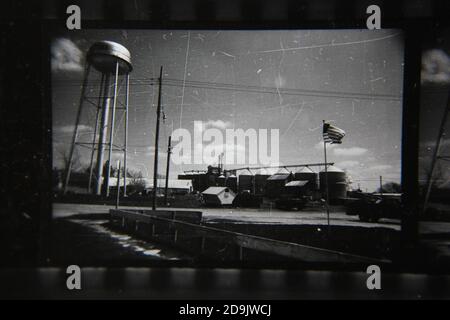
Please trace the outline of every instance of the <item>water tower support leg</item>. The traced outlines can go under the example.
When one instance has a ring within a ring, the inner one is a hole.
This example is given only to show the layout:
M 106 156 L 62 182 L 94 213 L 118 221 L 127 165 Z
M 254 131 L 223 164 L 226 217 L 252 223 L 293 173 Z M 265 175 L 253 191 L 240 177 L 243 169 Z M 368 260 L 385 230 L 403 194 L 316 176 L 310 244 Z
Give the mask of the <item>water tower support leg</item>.
M 128 116 L 129 96 L 129 82 L 130 78 L 128 73 L 127 72 L 126 79 L 126 86 L 125 107 L 125 127 L 124 148 L 124 179 L 123 177 L 124 183 L 123 196 L 126 197 L 127 193 L 126 185 L 127 179 L 127 153 L 128 133 Z
M 113 143 L 114 134 L 115 114 L 117 98 L 118 76 L 119 68 L 119 64 L 120 63 L 116 62 L 116 66 L 114 82 L 114 87 L 113 104 L 111 114 L 110 136 L 109 143 L 109 147 L 108 166 L 106 176 L 106 196 L 109 197 L 110 189 L 109 183 L 111 171 L 112 164 L 111 163 L 112 159 Z
M 96 106 L 96 114 L 94 132 L 93 134 L 91 155 L 89 169 L 88 193 L 90 194 L 92 190 L 92 181 L 93 171 L 94 165 L 93 167 L 94 162 L 95 146 L 96 139 L 98 128 L 99 116 L 101 107 L 102 91 L 104 80 L 104 74 L 102 74 L 100 84 L 100 92 L 98 102 Z
M 70 178 L 73 162 L 73 156 L 76 143 L 78 134 L 78 128 L 81 117 L 83 104 L 85 97 L 86 86 L 87 86 L 90 69 L 90 64 L 87 64 L 85 68 L 85 75 L 83 81 L 81 96 L 80 98 L 78 111 L 77 113 L 75 126 L 70 150 L 69 158 L 69 162 L 66 169 L 66 174 L 63 192 L 66 193 Z
M 96 189 L 95 191 L 96 195 L 101 195 L 101 191 L 103 172 L 103 166 L 104 152 L 106 141 L 107 125 L 109 116 L 110 94 L 110 75 L 105 73 L 105 77 L 102 90 L 103 98 L 102 114 L 99 134 L 97 156 L 97 160 L 96 164 L 97 166 L 96 175 L 97 173 Z

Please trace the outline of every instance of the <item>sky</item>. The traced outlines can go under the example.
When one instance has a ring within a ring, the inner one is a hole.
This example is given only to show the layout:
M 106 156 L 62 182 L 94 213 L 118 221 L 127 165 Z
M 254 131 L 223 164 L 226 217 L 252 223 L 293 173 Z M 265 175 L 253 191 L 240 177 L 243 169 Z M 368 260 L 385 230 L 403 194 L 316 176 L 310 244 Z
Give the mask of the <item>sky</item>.
M 262 31 L 214 30 L 87 30 L 56 33 L 51 44 L 52 59 L 53 167 L 61 167 L 61 155 L 69 147 L 80 97 L 86 52 L 93 43 L 100 40 L 111 40 L 124 45 L 131 52 L 133 68 L 130 91 L 128 165 L 148 177 L 153 174 L 155 124 L 156 120 L 157 88 L 150 79 L 158 78 L 160 66 L 163 66 L 162 104 L 166 118 L 160 129 L 160 173 L 165 172 L 167 138 L 175 129 L 185 128 L 193 135 L 195 121 L 203 121 L 205 128 L 215 128 L 222 132 L 227 129 L 277 129 L 279 133 L 279 163 L 286 165 L 323 162 L 322 120 L 326 120 L 347 132 L 341 145 L 327 145 L 328 161 L 345 170 L 353 180 L 353 186 L 372 191 L 379 186 L 379 176 L 383 176 L 383 182 L 400 182 L 403 69 L 403 38 L 400 30 L 266 30 Z M 79 141 L 86 142 L 92 141 L 95 113 L 92 107 L 83 108 Z M 171 176 L 175 177 L 184 170 L 197 170 L 206 169 L 207 164 L 171 164 Z M 118 111 L 115 140 L 118 145 L 123 141 L 123 115 Z M 89 162 L 89 151 L 78 146 L 77 151 L 83 164 Z M 247 162 L 228 166 L 224 169 L 248 166 Z M 192 144 L 192 156 L 201 149 L 198 145 Z M 248 161 L 248 145 L 236 147 L 246 153 Z M 92 75 L 98 82 L 98 75 Z

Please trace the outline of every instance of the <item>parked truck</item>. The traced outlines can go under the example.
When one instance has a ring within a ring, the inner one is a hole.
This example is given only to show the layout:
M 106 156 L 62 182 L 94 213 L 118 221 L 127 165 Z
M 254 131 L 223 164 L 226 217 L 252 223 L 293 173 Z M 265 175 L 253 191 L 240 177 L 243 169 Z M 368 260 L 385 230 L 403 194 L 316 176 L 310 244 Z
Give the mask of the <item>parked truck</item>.
M 377 222 L 380 218 L 401 219 L 401 193 L 365 193 L 361 192 L 359 193 L 353 193 L 352 196 L 345 200 L 346 212 L 347 215 L 357 215 L 361 221 L 368 222 Z

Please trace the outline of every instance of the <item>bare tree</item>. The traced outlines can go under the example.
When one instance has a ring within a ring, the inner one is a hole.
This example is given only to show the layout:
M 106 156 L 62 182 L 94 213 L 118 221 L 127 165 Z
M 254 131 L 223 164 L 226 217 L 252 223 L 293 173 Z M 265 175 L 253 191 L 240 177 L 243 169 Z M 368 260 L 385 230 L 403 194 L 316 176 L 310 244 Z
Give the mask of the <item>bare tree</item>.
M 381 188 L 377 188 L 378 192 L 391 193 L 400 193 L 401 191 L 401 186 L 399 183 L 393 182 L 387 182 L 382 185 Z
M 145 188 L 145 181 L 143 177 L 143 175 L 141 171 L 133 170 L 127 170 L 127 176 L 129 180 L 128 186 L 132 188 L 132 190 L 137 191 L 139 192 L 144 190 Z
M 70 151 L 66 146 L 62 146 L 56 149 L 56 153 L 61 161 L 62 163 L 62 168 L 61 168 L 65 175 L 68 169 L 70 160 Z M 72 171 L 79 171 L 83 169 L 78 151 L 75 149 L 73 154 L 72 165 Z

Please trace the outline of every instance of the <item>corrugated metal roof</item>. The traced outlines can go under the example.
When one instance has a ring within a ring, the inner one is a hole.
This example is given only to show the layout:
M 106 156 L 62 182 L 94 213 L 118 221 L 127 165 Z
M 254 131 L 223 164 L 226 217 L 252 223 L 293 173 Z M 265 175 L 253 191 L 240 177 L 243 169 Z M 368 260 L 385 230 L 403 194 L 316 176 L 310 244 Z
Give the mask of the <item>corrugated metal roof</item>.
M 288 187 L 301 187 L 306 185 L 309 181 L 307 180 L 298 180 L 296 181 L 292 181 L 286 184 L 285 186 Z

